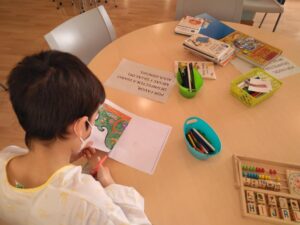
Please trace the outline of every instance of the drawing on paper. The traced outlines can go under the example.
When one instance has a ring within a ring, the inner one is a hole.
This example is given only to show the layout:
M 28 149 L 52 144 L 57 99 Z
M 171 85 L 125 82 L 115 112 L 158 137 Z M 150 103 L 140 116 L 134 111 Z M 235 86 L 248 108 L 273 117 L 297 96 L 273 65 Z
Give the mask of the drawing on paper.
M 105 139 L 105 146 L 111 150 L 112 150 L 114 146 L 117 142 L 128 125 L 131 119 L 132 118 L 105 103 L 100 106 L 98 111 L 99 115 L 96 121 L 95 122 L 95 126 L 100 130 L 98 131 L 102 132 L 106 130 L 107 132 Z

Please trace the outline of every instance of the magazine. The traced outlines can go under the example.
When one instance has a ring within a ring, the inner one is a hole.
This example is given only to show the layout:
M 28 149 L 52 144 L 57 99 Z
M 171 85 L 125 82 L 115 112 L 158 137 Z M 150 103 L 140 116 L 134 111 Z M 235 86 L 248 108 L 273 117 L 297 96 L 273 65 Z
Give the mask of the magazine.
M 237 31 L 236 31 L 221 39 L 224 42 L 229 44 L 236 49 L 236 55 L 240 58 L 247 61 L 256 66 L 260 67 L 264 67 L 270 63 L 270 62 L 282 54 L 282 50 L 279 49 L 261 41 L 255 38 L 241 32 Z

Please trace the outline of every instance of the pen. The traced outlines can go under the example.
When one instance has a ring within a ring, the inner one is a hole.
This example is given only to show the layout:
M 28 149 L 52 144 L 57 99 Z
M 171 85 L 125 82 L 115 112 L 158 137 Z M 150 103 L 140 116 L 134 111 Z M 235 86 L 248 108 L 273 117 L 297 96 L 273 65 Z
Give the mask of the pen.
M 189 65 L 187 65 L 188 79 L 188 86 L 190 93 L 192 91 L 191 78 L 191 71 Z
M 193 141 L 193 137 L 191 136 L 193 136 L 191 132 L 189 132 L 186 136 L 188 140 L 192 146 L 193 148 L 202 153 L 206 153 L 207 154 L 208 152 L 202 150 L 201 145 L 199 148 L 196 144 L 194 139 Z
M 183 72 L 182 72 L 180 67 L 178 67 L 178 71 L 180 75 L 181 81 L 181 85 L 183 85 L 184 81 L 184 76 Z
M 184 68 L 184 74 L 183 85 L 184 87 L 189 88 L 188 82 L 189 84 L 188 75 L 188 69 L 186 65 Z
M 96 175 L 98 170 L 100 166 L 101 165 L 105 162 L 108 157 L 108 155 L 106 155 L 100 160 L 99 160 L 97 164 L 93 170 L 92 169 L 91 175 L 94 176 Z
M 191 78 L 191 88 L 194 89 L 195 89 L 195 81 L 194 78 L 195 80 L 194 76 L 193 65 L 192 63 L 189 63 L 189 66 Z

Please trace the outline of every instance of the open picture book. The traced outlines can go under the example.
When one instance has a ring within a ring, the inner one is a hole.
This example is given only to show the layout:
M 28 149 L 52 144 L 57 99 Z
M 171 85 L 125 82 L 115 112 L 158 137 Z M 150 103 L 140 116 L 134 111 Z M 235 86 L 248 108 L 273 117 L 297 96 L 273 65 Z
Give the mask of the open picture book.
M 90 140 L 94 142 L 93 146 L 98 150 L 108 152 L 108 157 L 129 166 L 149 174 L 153 174 L 169 135 L 171 131 L 171 126 L 141 117 L 127 111 L 109 100 L 105 100 L 104 104 L 99 107 L 99 115 L 94 125 L 97 127 L 99 132 L 94 133 Z

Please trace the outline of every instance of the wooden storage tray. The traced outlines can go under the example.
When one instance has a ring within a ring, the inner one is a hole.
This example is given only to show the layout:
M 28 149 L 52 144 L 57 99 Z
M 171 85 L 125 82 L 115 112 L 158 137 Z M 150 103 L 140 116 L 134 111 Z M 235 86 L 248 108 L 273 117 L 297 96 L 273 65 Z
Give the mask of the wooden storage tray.
M 291 220 L 292 221 L 284 220 L 280 215 L 280 218 L 274 218 L 270 217 L 269 210 L 270 206 L 266 200 L 265 205 L 268 215 L 264 216 L 258 214 L 256 215 L 248 213 L 246 196 L 245 195 L 246 191 L 252 191 L 256 193 L 263 193 L 267 200 L 267 195 L 274 195 L 276 198 L 278 211 L 280 212 L 281 208 L 279 206 L 278 198 L 282 197 L 286 198 L 289 203 L 290 198 L 297 201 L 300 208 L 300 194 L 291 194 L 289 190 L 288 182 L 287 177 L 287 170 L 296 171 L 300 173 L 300 166 L 292 164 L 285 163 L 275 162 L 253 158 L 245 157 L 241 156 L 233 155 L 233 163 L 235 179 L 235 185 L 240 191 L 242 207 L 242 212 L 243 216 L 250 218 L 257 219 L 274 223 L 281 224 L 300 224 L 300 223 L 295 221 Z M 243 182 L 244 181 L 242 165 L 245 165 L 257 167 L 265 169 L 265 174 L 269 174 L 269 169 L 275 169 L 280 179 L 281 189 L 280 191 L 267 190 L 262 188 L 245 186 Z M 288 209 L 292 220 L 292 212 L 292 210 L 289 204 Z

